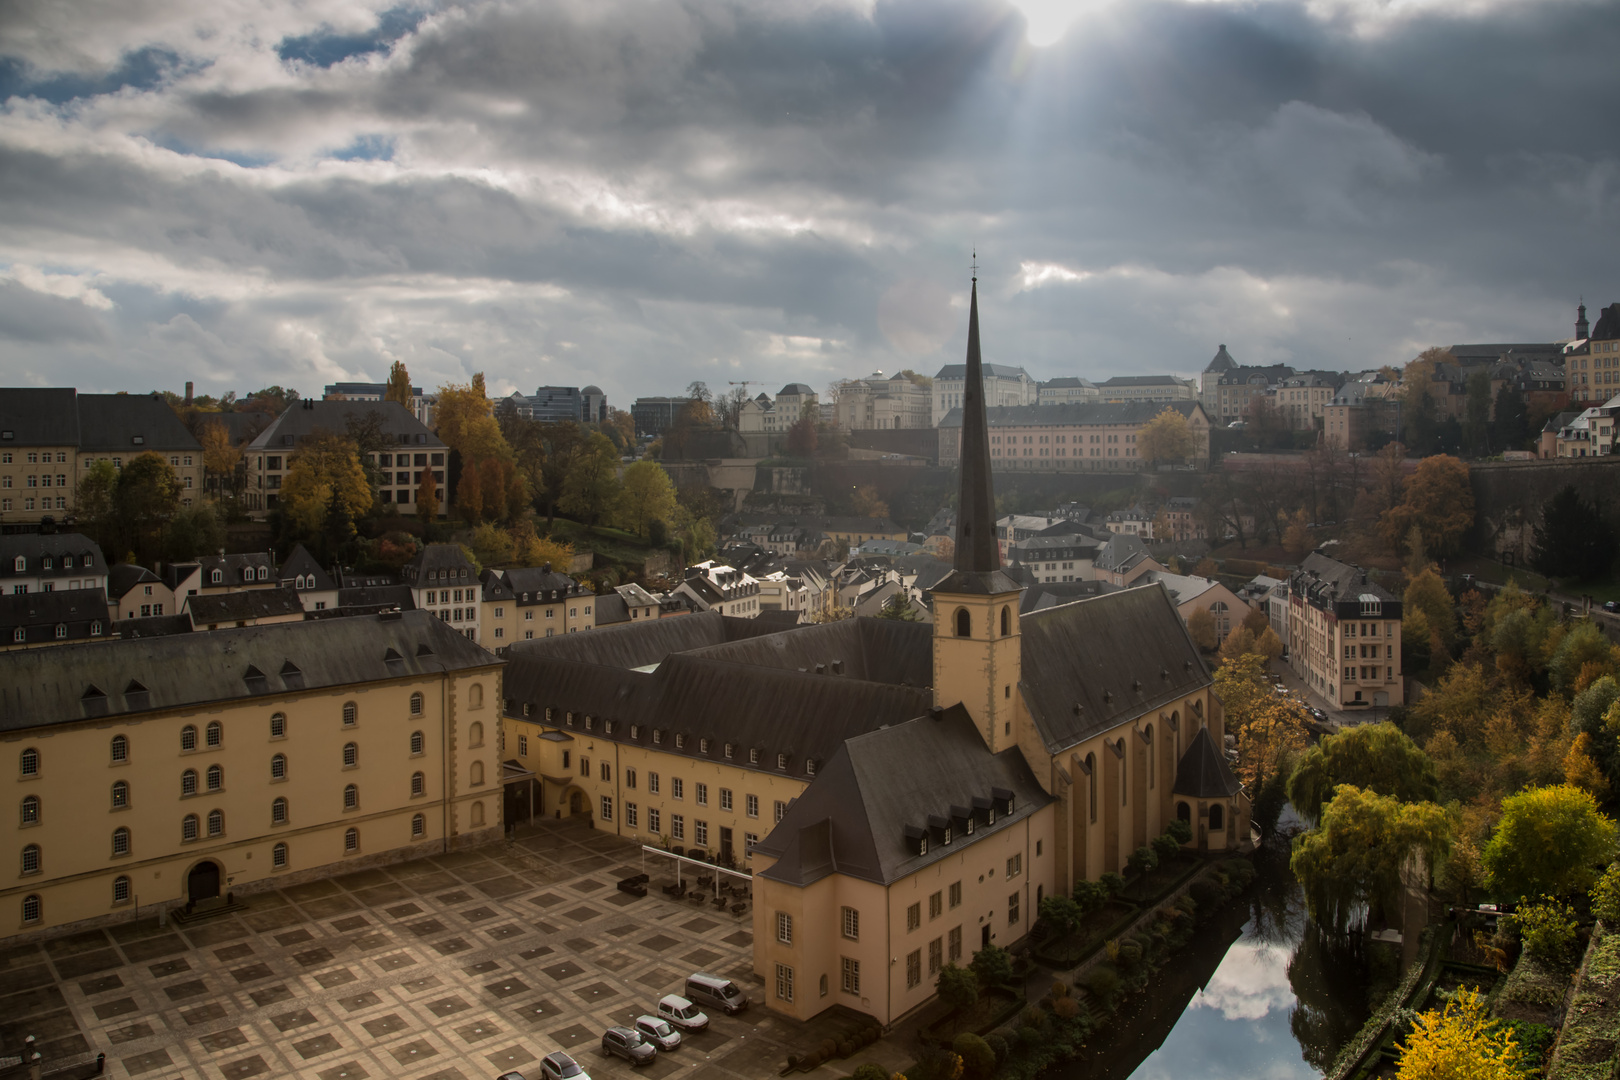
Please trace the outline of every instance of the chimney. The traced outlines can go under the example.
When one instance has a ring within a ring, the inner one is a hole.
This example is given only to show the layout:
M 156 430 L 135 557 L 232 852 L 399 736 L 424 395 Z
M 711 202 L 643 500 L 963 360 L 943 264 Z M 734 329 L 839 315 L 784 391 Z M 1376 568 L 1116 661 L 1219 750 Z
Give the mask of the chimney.
M 185 384 L 185 389 L 184 404 L 189 407 L 193 402 L 193 382 L 189 380 Z

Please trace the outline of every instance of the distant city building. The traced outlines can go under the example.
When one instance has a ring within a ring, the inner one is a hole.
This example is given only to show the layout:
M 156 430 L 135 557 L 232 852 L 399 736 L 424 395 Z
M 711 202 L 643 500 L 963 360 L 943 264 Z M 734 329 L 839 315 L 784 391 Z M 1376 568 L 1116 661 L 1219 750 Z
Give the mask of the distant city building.
M 1077 377 L 1060 377 L 1038 384 L 1036 404 L 1045 405 L 1051 404 L 1092 403 L 1101 400 L 1099 388 L 1089 380 Z
M 995 469 L 1073 471 L 1121 471 L 1142 469 L 1148 464 L 1138 453 L 1139 432 L 1167 405 L 1187 418 L 1194 437 L 1194 459 L 1208 460 L 1210 421 L 1197 401 L 1165 403 L 1143 402 L 1108 405 L 1037 405 L 988 409 L 991 467 Z M 961 410 L 953 410 L 940 425 L 940 464 L 954 467 L 960 456 Z
M 1273 365 L 1263 367 L 1234 366 L 1219 376 L 1215 383 L 1215 406 L 1210 418 L 1222 426 L 1227 426 L 1236 421 L 1248 419 L 1259 402 L 1268 399 L 1271 387 L 1296 373 L 1288 365 Z
M 872 430 L 887 430 L 928 427 L 930 418 L 930 391 L 903 375 L 886 376 L 879 372 L 864 379 L 843 380 L 838 383 L 834 407 L 835 424 L 841 431 Z
M 1159 402 L 1182 401 L 1197 401 L 1199 397 L 1197 385 L 1193 381 L 1166 375 L 1148 375 L 1144 376 L 1116 376 L 1096 385 L 1097 399 L 1104 403 L 1117 403 L 1147 401 Z
M 433 472 L 441 515 L 447 512 L 451 499 L 445 484 L 447 446 L 404 407 L 394 401 L 358 402 L 335 400 L 318 402 L 306 399 L 294 403 L 251 442 L 246 450 L 251 478 L 243 499 L 249 514 L 262 518 L 278 505 L 282 485 L 291 468 L 299 447 L 317 433 L 344 433 L 351 416 L 374 417 L 389 449 L 370 453 L 371 463 L 378 468 L 378 501 L 396 506 L 401 514 L 414 515 L 424 470 Z
M 1224 343 L 1219 345 L 1217 352 L 1204 369 L 1200 377 L 1200 400 L 1208 414 L 1212 417 L 1219 417 L 1219 395 L 1217 390 L 1220 378 L 1239 366 Z
M 1615 449 L 1617 419 L 1620 415 L 1620 393 L 1601 405 L 1586 408 L 1562 425 L 1557 432 L 1554 456 L 1561 458 L 1609 457 Z
M 1289 579 L 1288 645 L 1290 666 L 1315 692 L 1341 708 L 1400 705 L 1404 703 L 1401 654 L 1402 601 L 1370 580 L 1365 570 L 1313 552 Z
M 579 423 L 602 423 L 606 421 L 608 408 L 605 395 L 599 387 L 589 385 L 582 388 L 567 386 L 539 386 L 532 396 L 515 391 L 500 401 L 498 408 L 529 420 L 552 423 L 568 421 Z
M 1037 403 L 1038 385 L 1022 367 L 994 364 L 983 364 L 983 388 L 987 407 L 1032 405 Z M 931 424 L 938 427 L 951 410 L 962 407 L 965 385 L 966 364 L 949 364 L 943 366 L 934 377 L 932 389 L 932 405 Z
M 1601 309 L 1598 321 L 1588 334 L 1578 332 L 1585 329 L 1586 320 L 1584 304 L 1580 306 L 1577 323 L 1578 337 L 1564 348 L 1564 365 L 1567 372 L 1569 400 L 1572 404 L 1593 403 L 1606 400 L 1620 391 L 1620 302 Z
M 640 397 L 632 403 L 631 413 L 637 436 L 644 438 L 657 438 L 663 435 L 674 423 L 681 410 L 692 400 L 686 397 Z
M 341 382 L 325 386 L 323 394 L 324 400 L 370 401 L 383 401 L 389 385 L 384 383 Z M 410 411 L 423 425 L 433 426 L 433 404 L 435 397 L 425 396 L 421 388 L 412 386 L 410 390 L 411 396 Z

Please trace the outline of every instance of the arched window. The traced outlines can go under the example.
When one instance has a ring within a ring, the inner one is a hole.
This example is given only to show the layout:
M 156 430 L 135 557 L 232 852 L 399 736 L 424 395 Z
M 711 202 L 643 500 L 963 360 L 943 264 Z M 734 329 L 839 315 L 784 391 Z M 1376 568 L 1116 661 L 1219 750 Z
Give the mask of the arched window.
M 420 731 L 416 731 L 411 733 L 409 744 L 411 755 L 419 755 L 424 753 L 425 749 L 425 741 L 424 734 Z
M 285 779 L 287 775 L 287 760 L 285 755 L 279 753 L 272 756 L 270 771 L 273 780 L 278 780 Z
M 345 810 L 349 810 L 358 809 L 359 803 L 358 789 L 357 785 L 350 784 L 345 786 L 343 793 L 343 802 Z
M 182 841 L 195 841 L 199 835 L 199 818 L 194 814 L 188 814 L 182 820 Z
M 342 759 L 344 767 L 355 767 L 358 763 L 358 749 L 356 743 L 351 742 L 345 744 L 342 750 Z
M 22 751 L 19 760 L 19 767 L 20 773 L 24 778 L 38 775 L 40 771 L 40 755 L 36 748 L 28 748 Z
M 1011 632 L 1011 618 L 1009 606 L 1004 606 L 1001 611 L 1000 618 L 1000 634 L 1007 637 Z
M 112 856 L 128 856 L 131 851 L 131 834 L 128 828 L 121 827 L 114 830 L 112 837 Z
M 36 825 L 40 823 L 41 817 L 41 801 L 38 796 L 30 795 L 22 800 L 20 811 L 20 824 L 24 826 Z
M 411 777 L 411 796 L 423 796 L 425 793 L 425 774 L 421 772 L 414 772 Z
M 350 828 L 345 831 L 344 846 L 346 853 L 353 853 L 359 851 L 359 834 L 357 828 Z
M 120 904 L 128 903 L 132 895 L 131 880 L 126 876 L 118 876 L 113 883 L 113 904 Z
M 224 834 L 224 814 L 222 810 L 216 809 L 209 812 L 207 820 L 208 832 L 209 837 L 221 836 Z
M 286 734 L 286 718 L 285 714 L 279 712 L 272 715 L 270 719 L 270 738 L 283 738 Z
M 42 905 L 40 897 L 36 894 L 31 894 L 22 900 L 22 921 L 26 924 L 39 922 L 42 918 Z
M 469 748 L 473 748 L 482 747 L 484 740 L 484 729 L 481 722 L 474 722 L 469 726 L 468 733 L 468 744 Z
M 21 873 L 27 875 L 39 873 L 42 867 L 42 853 L 39 845 L 29 844 L 22 849 L 21 858 Z
M 481 684 L 474 683 L 469 690 L 469 707 L 475 709 L 483 707 L 483 688 Z
M 1182 821 L 1191 822 L 1191 809 L 1188 803 L 1184 801 L 1178 801 L 1176 807 L 1176 815 L 1178 819 Z
M 207 746 L 211 748 L 216 748 L 222 746 L 223 727 L 219 721 L 214 721 L 207 724 L 205 741 Z
M 223 787 L 223 767 L 217 764 L 208 767 L 206 774 L 206 786 L 208 791 L 220 791 Z
M 194 751 L 197 747 L 197 732 L 195 727 L 191 725 L 186 725 L 181 730 L 181 748 L 183 752 Z
M 198 775 L 196 771 L 191 769 L 187 769 L 182 774 L 181 779 L 182 797 L 187 796 L 196 795 L 198 788 Z
M 958 608 L 955 617 L 955 637 L 971 637 L 971 616 L 967 608 Z
M 342 707 L 342 722 L 344 726 L 352 726 L 356 724 L 357 720 L 357 705 L 353 702 L 346 702 Z
M 212 584 L 220 584 L 223 580 L 223 572 L 219 569 L 215 569 L 211 571 L 210 580 Z
M 1088 754 L 1085 760 L 1088 779 L 1089 817 L 1090 823 L 1095 823 L 1097 819 L 1097 784 L 1095 754 Z
M 410 714 L 413 716 L 419 716 L 423 714 L 424 698 L 423 694 L 419 692 L 414 692 L 410 698 Z
M 411 835 L 413 839 L 422 837 L 426 835 L 425 820 L 425 816 L 419 813 L 412 816 L 411 825 Z
M 129 743 L 127 737 L 123 735 L 116 735 L 111 741 L 110 754 L 113 763 L 122 763 L 128 761 Z
M 471 812 L 471 825 L 476 826 L 480 826 L 484 825 L 484 806 L 482 802 L 475 802 L 472 807 Z
M 480 786 L 485 782 L 484 765 L 482 761 L 474 761 L 471 766 L 470 773 L 470 782 L 472 786 Z
M 117 810 L 129 806 L 130 788 L 128 782 L 120 780 L 112 785 L 111 795 L 112 807 Z
M 1212 804 L 1209 808 L 1209 829 L 1212 831 L 1218 831 L 1224 828 L 1224 810 L 1221 804 Z
M 272 825 L 286 824 L 289 819 L 289 803 L 285 797 L 276 797 L 272 803 Z
M 289 846 L 285 843 L 277 843 L 272 850 L 272 861 L 273 869 L 283 869 L 287 867 L 289 863 Z

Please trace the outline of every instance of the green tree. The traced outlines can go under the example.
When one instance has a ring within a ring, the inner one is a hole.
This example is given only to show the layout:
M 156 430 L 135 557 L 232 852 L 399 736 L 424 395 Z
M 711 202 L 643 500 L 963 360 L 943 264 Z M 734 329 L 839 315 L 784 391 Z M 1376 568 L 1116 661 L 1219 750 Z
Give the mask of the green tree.
M 994 945 L 984 947 L 973 955 L 970 965 L 981 987 L 990 988 L 1010 982 L 1012 978 L 1012 963 L 1010 954 L 1004 949 Z
M 1600 811 L 1590 792 L 1565 784 L 1527 790 L 1503 800 L 1501 818 L 1482 856 L 1492 889 L 1498 897 L 1508 900 L 1538 896 L 1567 897 L 1591 888 L 1600 868 L 1614 858 L 1616 825 Z
M 1620 927 L 1620 884 L 1620 863 L 1610 865 L 1589 893 L 1592 914 L 1596 918 L 1603 920 L 1611 931 Z
M 1543 505 L 1540 522 L 1535 526 L 1532 566 L 1549 577 L 1584 580 L 1602 577 L 1613 563 L 1616 544 L 1616 532 L 1597 506 L 1583 500 L 1572 485 L 1564 485 Z
M 404 362 L 395 360 L 392 365 L 382 400 L 397 402 L 409 411 L 413 406 L 413 397 L 410 377 Z
M 1402 802 L 1434 802 L 1440 797 L 1435 765 L 1414 741 L 1390 722 L 1353 727 L 1323 739 L 1300 757 L 1288 781 L 1288 799 L 1305 820 L 1316 821 L 1338 785 L 1347 784 L 1383 795 L 1392 796 Z
M 1445 811 L 1433 803 L 1406 803 L 1345 783 L 1323 807 L 1317 827 L 1295 838 L 1290 866 L 1304 891 L 1309 910 L 1319 926 L 1338 937 L 1344 935 L 1353 916 L 1364 909 L 1370 921 L 1378 921 L 1398 900 L 1402 868 L 1412 856 L 1420 856 L 1429 867 L 1450 848 L 1451 829 Z
M 155 559 L 160 549 L 162 531 L 179 508 L 181 489 L 175 470 L 164 457 L 147 451 L 127 463 L 120 474 L 113 496 L 113 514 L 126 539 L 126 550 L 132 550 L 139 562 L 148 563 Z
M 920 616 L 913 604 L 908 593 L 900 592 L 891 597 L 884 605 L 877 616 L 879 618 L 900 621 L 914 622 L 919 621 Z
M 1416 612 L 1422 612 L 1431 632 L 1438 631 L 1444 643 L 1449 647 L 1456 634 L 1456 618 L 1454 601 L 1443 580 L 1433 568 L 1429 566 L 1408 583 L 1403 595 L 1403 640 L 1406 633 L 1404 615 Z
M 1466 384 L 1465 410 L 1462 425 L 1463 446 L 1466 453 L 1474 457 L 1487 456 L 1491 451 L 1491 430 L 1490 416 L 1492 404 L 1490 371 L 1481 369 L 1469 374 Z
M 617 523 L 640 536 L 647 536 L 654 523 L 668 524 L 676 505 L 676 494 L 674 485 L 668 474 L 658 463 L 643 459 L 626 467 L 623 474 L 618 502 Z
M 573 455 L 563 482 L 562 493 L 558 503 L 560 509 L 588 525 L 595 525 L 611 512 L 618 498 L 619 484 L 617 473 L 618 456 L 610 440 L 599 432 L 593 432 Z
M 1059 937 L 1072 933 L 1085 913 L 1072 898 L 1056 894 L 1044 897 L 1040 902 L 1038 912 L 1039 916 L 1055 929 Z
M 226 540 L 224 524 L 213 508 L 204 504 L 179 509 L 168 523 L 164 533 L 163 551 L 165 559 L 175 562 L 189 562 L 201 555 L 214 553 L 224 547 Z
M 109 460 L 101 459 L 92 464 L 78 482 L 75 501 L 76 515 L 81 529 L 95 538 L 110 562 L 120 559 L 127 549 L 122 546 L 122 537 L 118 534 L 114 500 L 119 480 L 118 470 Z
M 1584 621 L 1575 624 L 1561 639 L 1548 665 L 1548 673 L 1553 689 L 1562 694 L 1573 696 L 1580 678 L 1590 665 L 1597 665 L 1593 670 L 1611 674 L 1614 670 L 1616 651 L 1599 627 L 1593 621 Z
M 974 969 L 958 967 L 955 963 L 950 963 L 941 969 L 937 980 L 936 987 L 940 1000 L 951 1009 L 960 1010 L 972 1006 L 977 1000 L 979 992 L 979 981 Z
M 962 1062 L 962 1072 L 963 1080 L 991 1080 L 995 1075 L 997 1064 L 996 1055 L 985 1039 L 972 1032 L 962 1032 L 953 1039 L 952 1050 Z
M 1525 394 L 1510 380 L 1506 380 L 1496 396 L 1494 410 L 1494 445 L 1501 450 L 1523 449 L 1530 436 L 1529 411 Z

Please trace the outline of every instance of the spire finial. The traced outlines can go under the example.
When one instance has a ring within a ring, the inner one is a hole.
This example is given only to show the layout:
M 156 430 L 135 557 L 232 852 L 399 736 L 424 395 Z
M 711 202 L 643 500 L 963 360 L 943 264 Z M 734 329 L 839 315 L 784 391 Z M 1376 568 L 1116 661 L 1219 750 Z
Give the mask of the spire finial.
M 972 281 L 976 283 L 977 279 L 977 270 L 978 268 L 976 258 L 976 245 L 972 252 L 972 261 L 970 266 L 972 274 Z

